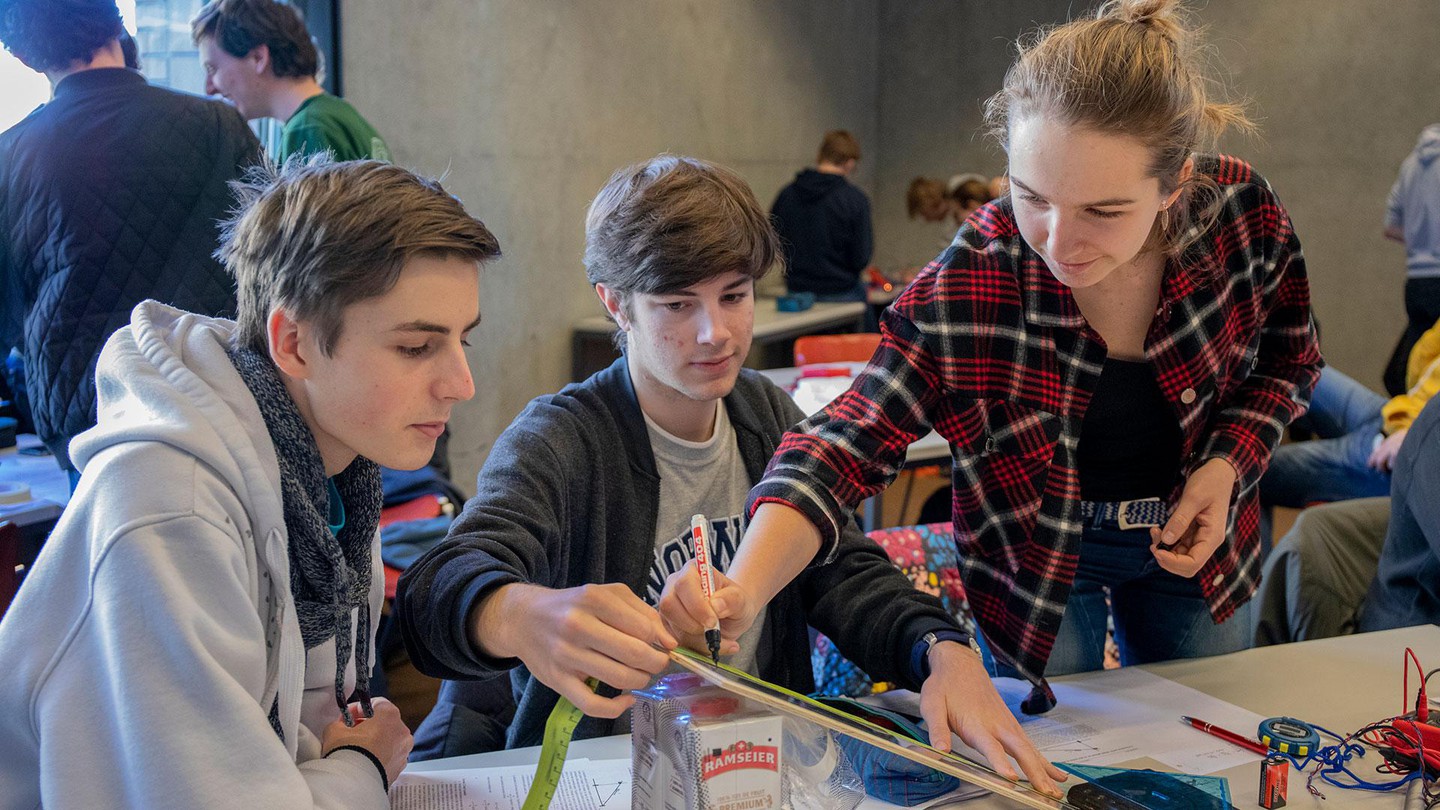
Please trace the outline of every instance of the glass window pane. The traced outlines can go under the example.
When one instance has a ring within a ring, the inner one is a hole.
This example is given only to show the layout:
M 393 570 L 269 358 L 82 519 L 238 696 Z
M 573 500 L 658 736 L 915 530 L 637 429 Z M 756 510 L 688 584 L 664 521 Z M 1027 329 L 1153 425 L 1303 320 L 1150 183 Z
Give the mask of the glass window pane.
M 196 94 L 204 94 L 204 75 L 199 63 L 198 50 L 190 37 L 190 21 L 202 5 L 201 0 L 133 0 L 136 37 L 139 48 L 142 71 L 152 83 Z

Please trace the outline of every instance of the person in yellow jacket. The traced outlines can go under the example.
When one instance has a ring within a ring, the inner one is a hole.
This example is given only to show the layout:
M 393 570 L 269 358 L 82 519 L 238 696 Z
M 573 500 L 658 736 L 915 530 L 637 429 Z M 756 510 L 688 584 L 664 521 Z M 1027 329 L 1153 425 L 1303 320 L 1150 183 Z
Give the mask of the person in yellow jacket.
M 1317 503 L 1389 495 L 1390 471 L 1410 424 L 1440 388 L 1440 321 L 1418 340 L 1409 357 L 1406 392 L 1388 400 L 1331 366 L 1323 368 L 1304 419 L 1317 439 L 1284 444 L 1276 449 L 1270 467 L 1260 482 L 1262 505 L 1301 508 Z
M 1389 470 L 1411 424 L 1425 405 L 1440 389 L 1440 320 L 1416 342 L 1409 356 L 1406 379 L 1407 392 L 1388 400 L 1382 408 L 1382 428 L 1385 438 L 1371 455 L 1370 465 L 1378 469 Z

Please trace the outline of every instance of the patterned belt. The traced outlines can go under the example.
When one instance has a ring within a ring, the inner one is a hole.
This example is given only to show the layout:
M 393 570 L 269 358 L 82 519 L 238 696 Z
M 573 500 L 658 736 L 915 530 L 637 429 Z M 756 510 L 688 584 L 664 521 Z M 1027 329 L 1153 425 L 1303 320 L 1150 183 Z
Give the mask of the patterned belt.
M 1081 512 L 1083 519 L 1097 528 L 1107 528 L 1112 526 L 1121 530 L 1163 526 L 1168 519 L 1168 510 L 1165 502 L 1159 498 L 1143 499 L 1109 502 L 1081 501 Z

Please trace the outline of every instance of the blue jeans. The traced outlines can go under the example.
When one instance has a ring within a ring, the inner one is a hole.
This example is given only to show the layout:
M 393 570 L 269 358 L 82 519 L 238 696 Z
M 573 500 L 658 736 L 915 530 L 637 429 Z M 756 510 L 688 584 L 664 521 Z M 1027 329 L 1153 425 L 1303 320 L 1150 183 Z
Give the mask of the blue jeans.
M 1047 677 L 1103 669 L 1108 614 L 1113 611 L 1116 641 L 1119 647 L 1121 664 L 1126 666 L 1176 659 L 1212 656 L 1249 648 L 1251 639 L 1248 602 L 1222 624 L 1215 625 L 1197 580 L 1184 578 L 1161 569 L 1150 550 L 1148 529 L 1123 531 L 1088 527 L 1084 531 L 1076 577 L 1045 673 Z M 1019 677 L 1013 668 L 995 661 L 987 646 L 982 646 L 986 665 L 993 677 Z M 1105 591 L 1108 587 L 1111 604 L 1107 611 Z
M 1385 496 L 1390 493 L 1390 474 L 1370 468 L 1367 463 L 1381 429 L 1382 420 L 1381 409 L 1387 400 L 1334 368 L 1327 365 L 1322 371 L 1313 393 L 1309 410 L 1305 418 L 1318 438 L 1312 440 L 1283 444 L 1275 449 L 1269 468 L 1260 481 L 1260 496 L 1264 505 L 1302 508 L 1314 502 Z

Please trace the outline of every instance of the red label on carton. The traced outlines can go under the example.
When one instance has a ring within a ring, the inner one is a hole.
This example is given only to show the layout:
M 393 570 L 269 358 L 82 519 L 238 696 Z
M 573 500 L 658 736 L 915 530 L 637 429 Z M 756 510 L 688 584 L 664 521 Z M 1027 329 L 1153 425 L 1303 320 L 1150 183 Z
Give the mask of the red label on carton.
M 779 770 L 778 751 L 776 746 L 755 745 L 747 741 L 742 740 L 725 749 L 715 749 L 703 756 L 701 764 L 701 777 L 705 780 L 730 772 L 746 769 L 756 769 L 774 771 Z

